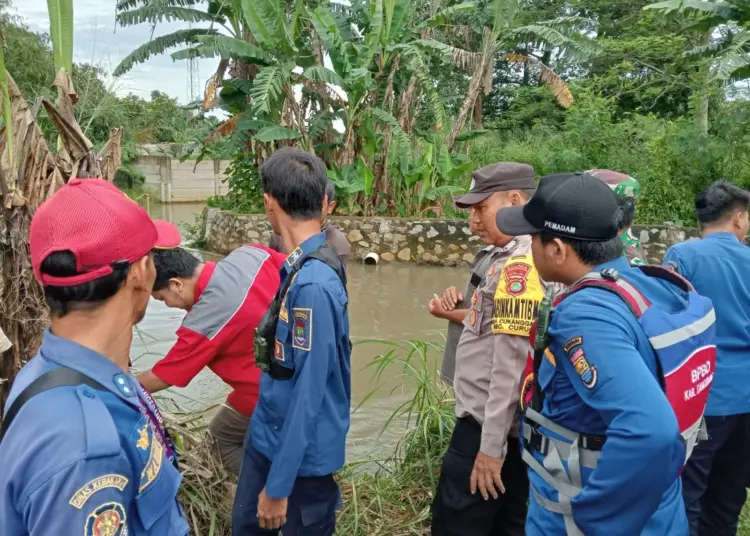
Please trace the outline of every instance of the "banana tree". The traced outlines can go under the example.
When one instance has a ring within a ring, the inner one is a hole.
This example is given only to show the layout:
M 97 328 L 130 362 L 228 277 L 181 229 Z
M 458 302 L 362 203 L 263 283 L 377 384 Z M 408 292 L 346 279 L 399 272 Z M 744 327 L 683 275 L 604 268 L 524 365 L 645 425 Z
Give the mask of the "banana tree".
M 103 177 L 112 180 L 114 173 L 120 166 L 120 132 L 116 129 L 104 149 L 98 155 L 77 124 L 73 108 L 77 98 L 68 70 L 72 63 L 73 23 L 72 1 L 68 0 L 50 1 L 50 32 L 56 64 L 61 65 L 54 82 L 58 92 L 57 104 L 42 100 L 33 107 L 29 106 L 3 64 L 0 50 L 0 89 L 2 93 L 3 123 L 0 129 L 0 329 L 12 343 L 12 347 L 3 353 L 0 362 L 0 405 L 4 402 L 16 373 L 24 362 L 32 356 L 39 344 L 42 333 L 48 322 L 42 289 L 34 280 L 30 266 L 28 232 L 32 216 L 39 205 L 73 176 Z M 44 106 L 48 117 L 58 131 L 59 147 L 56 154 L 51 151 L 36 120 L 40 106 Z
M 501 54 L 511 61 L 530 64 L 539 70 L 540 80 L 551 88 L 559 104 L 567 108 L 572 104 L 573 98 L 567 86 L 550 67 L 531 54 L 518 52 L 518 44 L 530 44 L 531 48 L 556 50 L 559 56 L 566 58 L 589 59 L 598 53 L 598 48 L 593 41 L 580 34 L 566 30 L 555 21 L 543 22 L 532 25 L 520 25 L 517 16 L 519 12 L 519 0 L 492 0 L 484 6 L 458 21 L 469 23 L 458 27 L 471 30 L 476 36 L 480 44 L 477 52 L 465 51 L 453 54 L 456 63 L 471 69 L 472 73 L 467 93 L 447 140 L 448 150 L 453 150 L 457 137 L 465 125 L 470 111 L 477 103 L 482 91 L 486 94 L 491 91 L 493 70 L 496 58 Z M 438 25 L 444 24 L 445 16 L 441 16 L 426 23 Z
M 667 15 L 677 13 L 690 16 L 691 22 L 685 25 L 684 31 L 698 38 L 693 40 L 695 46 L 684 53 L 687 57 L 704 60 L 697 73 L 697 86 L 696 127 L 699 134 L 707 135 L 709 126 L 708 121 L 709 104 L 712 88 L 723 83 L 747 80 L 750 76 L 750 4 L 744 0 L 729 0 L 715 1 L 695 0 L 688 2 L 681 0 L 669 0 L 648 5 L 644 9 L 660 11 Z M 725 31 L 716 31 L 722 27 Z

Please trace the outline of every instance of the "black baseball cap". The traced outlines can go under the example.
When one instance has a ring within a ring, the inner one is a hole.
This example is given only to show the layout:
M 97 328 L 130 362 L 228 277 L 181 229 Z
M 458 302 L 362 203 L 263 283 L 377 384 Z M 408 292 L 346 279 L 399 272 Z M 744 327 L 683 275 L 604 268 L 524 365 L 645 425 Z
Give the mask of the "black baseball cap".
M 501 162 L 481 168 L 472 173 L 472 179 L 469 192 L 453 199 L 458 208 L 465 209 L 477 204 L 496 192 L 514 190 L 535 189 L 536 181 L 534 168 L 530 165 L 513 162 Z
M 503 233 L 510 236 L 536 234 L 544 231 L 556 236 L 586 241 L 606 241 L 616 237 L 619 233 L 617 213 L 620 205 L 618 197 L 606 183 L 586 173 L 561 173 L 543 177 L 535 193 L 526 205 L 509 207 L 499 210 L 496 217 L 498 229 Z

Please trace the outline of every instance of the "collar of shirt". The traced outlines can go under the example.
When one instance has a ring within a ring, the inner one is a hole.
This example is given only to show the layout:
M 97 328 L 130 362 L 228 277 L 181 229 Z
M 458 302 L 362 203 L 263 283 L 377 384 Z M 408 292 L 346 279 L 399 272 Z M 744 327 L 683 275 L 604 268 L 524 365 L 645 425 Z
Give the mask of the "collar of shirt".
M 727 240 L 732 241 L 739 242 L 737 236 L 730 232 L 723 231 L 711 233 L 705 236 L 704 239 L 709 240 Z
M 620 273 L 624 272 L 631 267 L 627 259 L 623 256 L 622 256 L 602 264 L 598 266 L 591 271 L 596 272 L 600 272 L 606 269 L 614 269 Z
M 216 266 L 216 262 L 208 261 L 204 263 L 204 267 L 197 281 L 195 288 L 195 303 L 199 300 L 201 295 L 207 286 L 214 271 Z
M 318 249 L 324 244 L 326 243 L 325 232 L 320 232 L 310 237 L 297 247 L 287 258 L 285 263 L 281 269 L 281 274 L 282 280 L 291 272 L 295 265 L 299 265 L 309 254 Z
M 126 373 L 111 360 L 97 352 L 72 341 L 56 336 L 47 328 L 44 333 L 42 344 L 39 349 L 39 354 L 46 360 L 59 366 L 73 369 L 87 376 L 101 384 L 106 389 L 133 406 L 138 407 L 137 384 L 130 374 Z

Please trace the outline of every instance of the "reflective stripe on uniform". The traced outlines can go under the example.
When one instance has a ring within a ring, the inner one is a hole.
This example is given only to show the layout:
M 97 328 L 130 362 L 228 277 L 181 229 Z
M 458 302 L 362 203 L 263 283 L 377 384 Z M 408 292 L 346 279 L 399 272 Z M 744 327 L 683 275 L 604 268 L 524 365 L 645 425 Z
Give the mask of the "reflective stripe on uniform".
M 654 350 L 665 348 L 677 344 L 702 333 L 708 329 L 714 324 L 716 319 L 714 309 L 711 309 L 705 316 L 690 324 L 669 332 L 648 339 Z

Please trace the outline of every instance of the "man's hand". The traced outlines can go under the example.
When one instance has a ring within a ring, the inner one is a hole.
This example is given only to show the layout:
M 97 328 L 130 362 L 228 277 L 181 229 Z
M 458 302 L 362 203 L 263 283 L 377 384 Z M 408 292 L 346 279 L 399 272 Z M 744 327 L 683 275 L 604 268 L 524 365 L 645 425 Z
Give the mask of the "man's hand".
M 448 311 L 454 310 L 458 304 L 462 302 L 464 298 L 462 294 L 456 287 L 452 286 L 445 290 L 441 299 L 442 304 L 444 309 Z
M 472 494 L 475 494 L 478 489 L 484 499 L 489 500 L 490 494 L 495 500 L 499 497 L 498 493 L 505 493 L 505 489 L 501 479 L 501 471 L 504 460 L 486 455 L 480 451 L 477 455 L 470 479 L 470 489 Z
M 268 497 L 264 488 L 259 496 L 258 505 L 258 510 L 257 514 L 260 528 L 265 529 L 279 529 L 286 523 L 286 519 L 288 503 L 288 499 L 272 499 Z
M 446 315 L 448 311 L 444 307 L 440 297 L 436 294 L 434 294 L 433 297 L 428 304 L 428 309 L 430 314 L 438 318 L 445 319 L 447 318 Z

